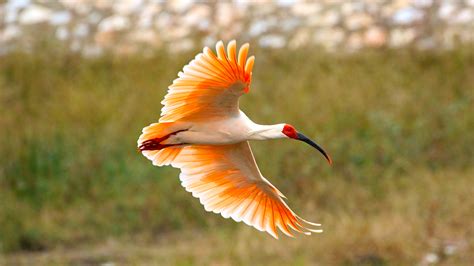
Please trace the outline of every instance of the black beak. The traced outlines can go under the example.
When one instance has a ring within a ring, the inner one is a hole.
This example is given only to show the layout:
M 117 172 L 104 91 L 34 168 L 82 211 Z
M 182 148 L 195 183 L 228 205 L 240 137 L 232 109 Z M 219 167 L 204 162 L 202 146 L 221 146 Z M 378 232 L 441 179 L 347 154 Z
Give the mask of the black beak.
M 307 137 L 301 133 L 298 132 L 297 135 L 297 139 L 301 141 L 305 142 L 313 147 L 323 154 L 323 155 L 327 160 L 330 165 L 332 165 L 332 160 L 331 158 L 326 152 L 323 148 Z

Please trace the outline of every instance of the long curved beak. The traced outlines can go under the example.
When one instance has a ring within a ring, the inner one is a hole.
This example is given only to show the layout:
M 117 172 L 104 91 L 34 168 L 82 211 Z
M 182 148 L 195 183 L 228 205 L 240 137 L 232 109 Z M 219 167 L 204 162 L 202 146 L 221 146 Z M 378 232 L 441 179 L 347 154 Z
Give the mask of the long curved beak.
M 313 147 L 323 154 L 322 155 L 327 159 L 327 160 L 330 165 L 332 165 L 332 160 L 331 158 L 321 146 L 317 144 L 313 141 L 307 137 L 303 134 L 298 132 L 297 135 L 297 139 L 301 141 L 305 142 Z

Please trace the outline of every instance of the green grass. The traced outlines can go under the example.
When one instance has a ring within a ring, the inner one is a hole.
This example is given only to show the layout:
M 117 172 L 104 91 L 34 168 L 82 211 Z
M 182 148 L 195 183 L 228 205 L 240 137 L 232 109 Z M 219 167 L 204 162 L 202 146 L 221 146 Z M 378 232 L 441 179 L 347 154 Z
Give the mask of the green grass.
M 156 259 L 172 264 L 207 264 L 213 262 L 247 264 L 255 261 L 293 264 L 394 265 L 419 263 L 427 252 L 437 252 L 446 243 L 461 243 L 455 255 L 441 257 L 443 263 L 467 264 L 474 259 L 474 204 L 472 200 L 474 175 L 474 54 L 470 48 L 437 53 L 408 50 L 367 51 L 350 55 L 333 55 L 321 53 L 317 48 L 297 51 L 253 50 L 257 57 L 250 94 L 241 99 L 241 108 L 256 122 L 264 124 L 286 122 L 314 138 L 328 150 L 336 163 L 330 168 L 320 155 L 301 143 L 282 141 L 252 143 L 261 171 L 289 198 L 289 205 L 304 217 L 323 224 L 325 231 L 322 235 L 275 241 L 269 236 L 204 211 L 198 201 L 180 187 L 176 169 L 155 167 L 136 151 L 136 140 L 142 128 L 158 119 L 162 99 L 168 86 L 185 63 L 193 57 L 193 53 L 174 55 L 158 50 L 152 58 L 104 56 L 96 59 L 88 59 L 49 48 L 34 54 L 14 53 L 0 58 L 0 246 L 10 262 L 28 260 L 23 251 L 52 252 L 49 261 L 78 263 L 74 250 L 89 245 L 101 246 L 107 238 L 119 243 L 103 253 L 89 252 L 92 259 L 140 262 Z M 137 239 L 133 248 L 126 242 Z M 59 248 L 64 256 L 54 256 Z

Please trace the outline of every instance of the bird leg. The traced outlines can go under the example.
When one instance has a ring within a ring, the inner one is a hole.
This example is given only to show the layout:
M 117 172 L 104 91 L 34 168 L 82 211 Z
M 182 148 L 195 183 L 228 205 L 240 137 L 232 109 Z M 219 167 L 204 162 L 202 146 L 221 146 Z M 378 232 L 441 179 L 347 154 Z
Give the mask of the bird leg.
M 142 142 L 138 148 L 140 151 L 151 150 L 160 150 L 170 146 L 183 145 L 181 144 L 160 144 L 167 139 L 171 136 L 183 131 L 187 131 L 185 130 L 180 130 L 166 135 L 162 137 L 150 139 Z

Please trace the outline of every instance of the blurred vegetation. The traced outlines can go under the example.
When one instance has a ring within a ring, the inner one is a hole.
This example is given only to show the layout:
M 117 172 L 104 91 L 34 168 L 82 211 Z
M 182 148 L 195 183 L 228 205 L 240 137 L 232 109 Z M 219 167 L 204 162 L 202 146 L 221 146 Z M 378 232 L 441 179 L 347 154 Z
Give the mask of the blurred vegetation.
M 420 262 L 427 253 L 440 251 L 444 243 L 460 243 L 457 252 L 450 257 L 440 254 L 441 262 L 460 264 L 474 261 L 474 188 L 474 50 L 468 48 L 443 52 L 423 52 L 411 50 L 383 50 L 341 55 L 325 54 L 316 48 L 294 51 L 272 50 L 252 50 L 257 57 L 251 92 L 241 99 L 241 108 L 256 122 L 265 124 L 287 122 L 314 138 L 329 151 L 336 163 L 330 168 L 320 155 L 302 144 L 288 141 L 252 143 L 261 170 L 289 199 L 290 206 L 305 218 L 322 223 L 326 232 L 320 235 L 275 241 L 271 237 L 213 214 L 206 213 L 197 200 L 180 187 L 177 169 L 155 167 L 136 151 L 136 140 L 142 128 L 158 119 L 161 107 L 160 101 L 179 70 L 193 57 L 195 52 L 177 55 L 158 50 L 152 57 L 119 57 L 107 55 L 92 59 L 46 47 L 37 53 L 11 53 L 0 59 L 0 250 L 9 254 L 24 251 L 46 251 L 102 242 L 106 239 L 132 239 L 139 235 L 142 245 L 156 245 L 156 249 L 128 257 L 115 249 L 114 254 L 123 260 L 155 258 L 170 263 L 240 263 L 265 262 L 302 264 L 318 262 L 323 264 L 362 265 L 412 264 Z M 140 244 L 123 248 L 132 253 Z

